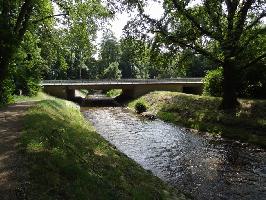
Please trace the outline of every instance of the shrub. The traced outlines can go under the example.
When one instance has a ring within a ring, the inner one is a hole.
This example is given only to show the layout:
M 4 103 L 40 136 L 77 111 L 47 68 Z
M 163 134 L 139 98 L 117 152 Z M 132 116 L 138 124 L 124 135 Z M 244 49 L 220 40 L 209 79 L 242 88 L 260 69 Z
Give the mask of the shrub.
M 204 78 L 203 82 L 204 82 L 203 94 L 207 96 L 213 96 L 218 97 L 222 95 L 222 90 L 223 72 L 222 68 L 217 68 L 219 69 L 212 70 L 208 72 Z
M 118 96 L 122 93 L 122 90 L 120 89 L 113 89 L 111 90 L 110 90 L 106 92 L 106 96 L 114 98 Z
M 147 111 L 147 107 L 145 103 L 141 102 L 137 102 L 134 107 L 135 107 L 136 112 L 138 113 L 142 113 L 146 111 Z
M 0 83 L 0 106 L 3 105 L 10 103 L 12 103 L 14 99 L 13 98 L 14 86 L 13 81 L 7 79 L 3 81 L 3 84 Z

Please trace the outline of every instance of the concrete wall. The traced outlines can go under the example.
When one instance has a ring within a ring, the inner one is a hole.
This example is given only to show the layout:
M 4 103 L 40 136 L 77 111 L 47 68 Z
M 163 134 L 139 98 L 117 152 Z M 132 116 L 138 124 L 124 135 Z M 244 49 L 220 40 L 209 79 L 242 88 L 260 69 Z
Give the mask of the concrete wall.
M 44 86 L 44 91 L 49 94 L 53 96 L 60 97 L 58 98 L 70 99 L 70 100 L 75 98 L 75 90 L 82 89 L 92 89 L 101 90 L 118 89 L 122 89 L 122 93 L 121 97 L 124 98 L 136 98 L 152 91 L 174 91 L 190 93 L 195 94 L 201 94 L 202 92 L 202 84 L 195 84 L 191 83 L 179 84 L 175 83 L 159 84 L 161 83 L 156 84 L 152 83 L 154 84 L 131 84 L 125 85 L 127 84 L 107 85 L 71 85 L 67 86 L 61 85 L 54 85 Z
M 70 100 L 75 98 L 75 90 L 73 89 L 69 89 L 68 87 L 56 86 L 45 86 L 43 90 L 44 90 L 44 92 L 52 96 L 53 96 L 64 99 L 68 99 Z
M 129 89 L 122 89 L 121 99 L 122 98 L 128 99 L 131 98 L 136 98 L 153 91 L 169 91 L 182 92 L 182 86 L 173 85 L 169 85 L 166 87 L 162 85 L 137 85 L 139 86 L 135 86 Z

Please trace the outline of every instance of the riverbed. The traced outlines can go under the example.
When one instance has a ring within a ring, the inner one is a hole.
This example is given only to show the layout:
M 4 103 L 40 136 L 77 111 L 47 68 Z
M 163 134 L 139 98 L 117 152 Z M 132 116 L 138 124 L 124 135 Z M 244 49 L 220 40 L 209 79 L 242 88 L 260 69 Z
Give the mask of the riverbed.
M 82 108 L 83 112 L 86 118 L 93 123 L 98 133 L 100 134 L 122 152 L 134 160 L 146 169 L 151 171 L 157 176 L 177 189 L 194 199 L 202 200 L 211 199 L 232 199 L 259 200 L 266 199 L 266 150 L 252 145 L 224 139 L 211 137 L 207 135 L 203 136 L 181 127 L 158 120 L 149 120 L 139 116 L 125 108 L 121 107 L 98 107 L 96 108 Z

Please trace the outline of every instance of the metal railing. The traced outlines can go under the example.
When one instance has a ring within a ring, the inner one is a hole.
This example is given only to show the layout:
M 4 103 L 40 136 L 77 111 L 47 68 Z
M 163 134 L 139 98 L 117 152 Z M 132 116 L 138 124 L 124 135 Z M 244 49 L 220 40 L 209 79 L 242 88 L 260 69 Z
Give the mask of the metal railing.
M 167 79 L 111 79 L 91 80 L 86 79 L 72 80 L 44 80 L 39 84 L 44 85 L 74 85 L 83 84 L 81 85 L 88 84 L 131 84 L 144 83 L 142 84 L 149 83 L 202 83 L 202 78 L 171 78 Z

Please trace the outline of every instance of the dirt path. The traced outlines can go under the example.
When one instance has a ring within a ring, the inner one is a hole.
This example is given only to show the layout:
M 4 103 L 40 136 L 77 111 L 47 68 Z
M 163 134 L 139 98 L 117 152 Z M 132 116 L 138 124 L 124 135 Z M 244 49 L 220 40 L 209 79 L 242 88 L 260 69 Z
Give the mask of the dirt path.
M 7 200 L 26 199 L 25 195 L 25 187 L 27 174 L 23 168 L 23 159 L 19 152 L 19 137 L 21 136 L 22 124 L 21 120 L 26 111 L 29 107 L 33 105 L 33 102 L 26 102 L 8 106 L 8 107 L 0 109 L 0 200 Z

